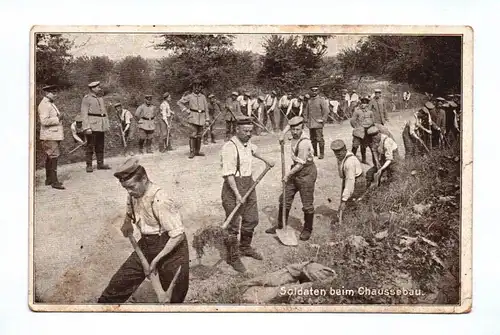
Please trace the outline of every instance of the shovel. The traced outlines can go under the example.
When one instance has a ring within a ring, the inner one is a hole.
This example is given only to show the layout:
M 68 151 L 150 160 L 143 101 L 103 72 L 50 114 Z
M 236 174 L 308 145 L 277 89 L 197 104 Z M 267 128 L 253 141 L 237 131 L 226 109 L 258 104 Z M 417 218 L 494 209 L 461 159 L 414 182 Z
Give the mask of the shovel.
M 298 242 L 295 234 L 292 228 L 288 227 L 286 219 L 286 200 L 285 202 L 286 182 L 282 181 L 282 188 L 283 196 L 282 207 L 283 205 L 282 212 L 282 217 L 283 229 L 276 229 L 276 234 L 279 239 L 284 245 L 289 246 L 297 246 Z M 285 173 L 285 166 L 284 147 L 284 143 L 280 143 L 281 149 L 282 176 L 283 180 Z
M 152 284 L 154 290 L 157 296 L 159 303 L 166 303 L 170 302 L 174 287 L 180 273 L 181 267 L 180 265 L 175 274 L 167 291 L 164 291 L 162 286 L 160 280 L 158 272 L 151 273 L 148 278 L 149 278 Z M 128 238 L 132 245 L 139 258 L 144 269 L 148 270 L 150 266 L 145 256 L 139 246 L 133 234 L 129 234 Z

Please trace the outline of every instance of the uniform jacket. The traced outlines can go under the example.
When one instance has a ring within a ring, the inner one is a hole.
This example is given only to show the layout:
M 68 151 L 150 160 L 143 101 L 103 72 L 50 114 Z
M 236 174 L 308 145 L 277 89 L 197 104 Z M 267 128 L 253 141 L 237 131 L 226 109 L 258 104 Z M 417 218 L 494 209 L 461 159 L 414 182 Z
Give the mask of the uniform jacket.
M 90 129 L 93 131 L 97 131 L 104 132 L 109 130 L 110 126 L 108 117 L 106 109 L 103 98 L 97 96 L 93 93 L 88 93 L 82 100 L 81 109 L 82 125 L 83 129 Z
M 40 103 L 38 107 L 39 118 L 41 123 L 40 132 L 40 140 L 47 140 L 60 141 L 64 138 L 62 121 L 59 118 L 60 113 L 56 106 L 47 98 L 45 96 Z
M 329 112 L 329 108 L 328 103 L 325 99 L 319 96 L 311 97 L 308 101 L 304 109 L 304 117 L 307 123 L 307 127 L 311 129 L 320 128 L 324 128 L 324 123 Z M 317 121 L 322 120 L 322 123 Z
M 240 104 L 240 102 L 231 98 L 226 99 L 226 104 L 225 109 L 226 107 L 225 120 L 228 121 L 236 121 L 232 115 L 231 112 L 237 117 L 242 115 Z
M 156 107 L 154 105 L 150 105 L 148 106 L 144 103 L 138 107 L 135 113 L 135 117 L 137 118 L 138 122 L 138 128 L 150 131 L 151 130 L 155 130 L 155 117 L 157 113 Z
M 381 98 L 377 99 L 372 99 L 369 104 L 368 109 L 373 111 L 374 113 L 374 119 L 375 123 L 384 124 L 388 121 L 387 110 L 387 104 L 385 100 Z
M 187 109 L 190 111 L 188 122 L 195 125 L 202 126 L 205 124 L 205 120 L 209 119 L 208 108 L 208 102 L 204 94 L 200 93 L 196 94 L 194 93 L 190 93 L 179 100 L 177 104 L 182 110 Z

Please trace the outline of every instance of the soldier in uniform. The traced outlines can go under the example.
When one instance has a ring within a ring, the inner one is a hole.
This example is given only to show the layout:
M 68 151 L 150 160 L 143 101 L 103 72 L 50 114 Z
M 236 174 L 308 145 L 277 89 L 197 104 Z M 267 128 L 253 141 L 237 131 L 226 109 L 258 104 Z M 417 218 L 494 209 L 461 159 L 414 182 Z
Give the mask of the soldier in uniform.
M 217 99 L 214 94 L 210 94 L 208 97 L 209 101 L 208 103 L 208 107 L 210 118 L 210 120 L 214 120 L 218 115 L 221 112 L 222 108 L 219 101 Z M 208 137 L 209 135 L 211 139 L 211 143 L 216 143 L 215 136 L 213 129 L 214 125 L 212 124 L 207 132 L 206 132 L 204 140 L 204 145 L 208 144 Z
M 205 96 L 201 91 L 202 86 L 200 80 L 195 80 L 193 83 L 193 92 L 181 98 L 177 103 L 183 112 L 189 112 L 189 122 L 192 128 L 192 132 L 190 136 L 190 151 L 189 158 L 191 159 L 197 156 L 204 156 L 204 153 L 200 152 L 202 142 L 201 135 L 203 131 L 203 127 L 209 125 L 210 119 L 207 100 Z
M 60 154 L 60 142 L 64 139 L 63 124 L 62 125 L 63 116 L 54 103 L 56 97 L 56 93 L 49 91 L 54 87 L 48 86 L 43 88 L 46 94 L 38 106 L 38 110 L 40 123 L 40 138 L 43 150 L 46 155 L 45 165 L 46 175 L 45 185 L 50 185 L 52 188 L 61 190 L 66 189 L 58 179 L 57 174 L 57 161 Z
M 107 170 L 112 168 L 108 165 L 104 163 L 104 154 L 105 132 L 109 131 L 110 125 L 103 98 L 97 95 L 101 92 L 100 82 L 96 81 L 89 84 L 88 86 L 90 91 L 82 100 L 81 108 L 82 126 L 85 130 L 87 142 L 86 151 L 86 171 L 90 173 L 93 172 L 92 162 L 94 151 L 97 159 L 97 170 Z
M 265 103 L 265 111 L 263 114 L 263 125 L 267 127 L 267 122 L 269 118 L 272 127 L 272 131 L 276 131 L 275 112 L 278 107 L 278 100 L 276 91 L 273 90 L 271 93 L 266 96 L 264 101 Z
M 164 190 L 149 179 L 146 170 L 139 163 L 137 158 L 130 158 L 113 174 L 128 193 L 126 216 L 121 230 L 125 238 L 134 232 L 134 226 L 140 231 L 141 237 L 138 244 L 150 265 L 148 269 L 144 269 L 137 253 L 133 252 L 113 276 L 98 300 L 98 303 L 119 304 L 125 303 L 147 276 L 154 271 L 158 272 L 161 284 L 164 290 L 168 289 L 177 271 L 180 266 L 180 273 L 173 287 L 171 303 L 183 303 L 189 287 L 189 252 L 187 239 L 180 211 L 180 206 L 173 201 Z
M 134 118 L 133 114 L 128 110 L 123 108 L 121 103 L 114 103 L 114 107 L 120 119 L 121 124 L 121 128 L 123 132 L 125 138 L 125 142 L 128 144 L 130 140 L 131 124 L 131 123 Z M 129 151 L 130 154 L 133 155 L 133 151 Z
M 235 117 L 241 116 L 242 114 L 240 104 L 237 100 L 238 96 L 238 92 L 233 91 L 230 98 L 226 100 L 225 108 L 226 112 L 225 114 L 226 128 L 226 141 L 230 139 L 235 134 L 236 130 L 236 121 Z
M 237 125 L 236 134 L 222 146 L 221 157 L 222 175 L 224 180 L 221 193 L 222 204 L 227 217 L 239 202 L 241 204 L 243 195 L 247 192 L 254 182 L 252 175 L 252 167 L 253 157 L 261 160 L 269 166 L 273 166 L 275 164 L 263 158 L 258 154 L 256 146 L 251 141 L 253 126 L 252 119 L 245 116 L 239 116 L 237 120 Z M 229 264 L 238 272 L 246 272 L 245 265 L 241 262 L 240 255 L 251 257 L 258 260 L 263 260 L 262 255 L 255 250 L 251 245 L 255 227 L 259 224 L 257 197 L 255 188 L 227 227 L 229 238 L 227 239 L 228 255 Z M 238 232 L 240 235 L 240 241 L 237 240 Z M 239 222 L 239 217 L 241 217 L 241 229 Z
M 387 110 L 388 106 L 386 102 L 381 96 L 381 90 L 379 89 L 375 89 L 375 93 L 374 97 L 370 102 L 368 109 L 373 111 L 374 115 L 374 121 L 376 124 L 380 124 L 384 125 L 385 124 L 389 121 L 388 119 Z
M 396 168 L 400 159 L 397 145 L 395 141 L 388 136 L 381 133 L 375 126 L 369 129 L 368 133 L 373 136 L 373 142 L 376 149 L 375 153 L 378 159 L 377 160 L 379 164 L 370 168 L 366 173 L 367 185 L 371 185 L 374 181 L 378 183 L 383 173 L 386 173 L 389 182 L 393 180 Z
M 169 151 L 173 150 L 172 146 L 171 133 L 170 128 L 171 130 L 173 116 L 175 113 L 170 107 L 171 97 L 170 93 L 167 92 L 163 94 L 163 100 L 160 106 L 161 120 L 159 120 L 160 130 L 161 135 L 162 139 L 162 145 L 160 151 L 161 152 Z
M 301 240 L 305 241 L 309 239 L 313 230 L 314 212 L 314 196 L 315 184 L 317 177 L 317 169 L 314 160 L 312 143 L 308 136 L 304 130 L 304 118 L 297 116 L 290 119 L 289 123 L 280 136 L 280 142 L 284 141 L 284 135 L 289 128 L 292 134 L 291 149 L 291 156 L 293 163 L 289 172 L 284 176 L 285 188 L 285 200 L 282 193 L 279 198 L 279 206 L 278 223 L 277 227 L 273 227 L 266 230 L 266 233 L 274 234 L 277 228 L 282 230 L 283 226 L 282 218 L 283 216 L 283 201 L 285 201 L 285 219 L 288 220 L 290 210 L 296 193 L 299 192 L 303 208 L 304 218 L 304 226 L 300 236 Z
M 154 134 L 155 128 L 155 119 L 157 112 L 156 107 L 152 103 L 152 95 L 148 94 L 149 95 L 145 95 L 145 102 L 138 107 L 135 113 L 135 117 L 137 118 L 138 122 L 139 151 L 142 155 L 144 146 L 146 147 L 146 153 L 152 153 L 152 142 Z
M 342 181 L 341 194 L 341 198 L 338 210 L 340 211 L 345 209 L 347 204 L 352 204 L 354 201 L 362 196 L 366 190 L 366 179 L 360 162 L 355 155 L 347 150 L 345 143 L 341 140 L 334 140 L 330 146 L 336 157 L 338 166 L 338 172 Z
M 307 123 L 310 133 L 310 140 L 311 140 L 314 152 L 314 156 L 318 156 L 318 150 L 317 148 L 319 144 L 319 159 L 324 159 L 324 148 L 325 142 L 323 136 L 323 132 L 324 122 L 329 112 L 329 107 L 327 101 L 323 98 L 318 95 L 319 88 L 316 86 L 311 87 L 311 88 L 311 96 L 304 110 L 304 118 Z
M 376 165 L 373 149 L 371 136 L 369 136 L 367 132 L 369 128 L 374 127 L 374 112 L 367 108 L 370 100 L 367 96 L 361 98 L 359 107 L 356 107 L 350 121 L 351 125 L 353 128 L 352 154 L 356 155 L 358 149 L 361 145 L 361 156 L 362 158 L 361 163 L 368 164 L 366 160 L 366 148 L 369 147 L 372 153 L 372 157 L 374 161 L 374 165 Z

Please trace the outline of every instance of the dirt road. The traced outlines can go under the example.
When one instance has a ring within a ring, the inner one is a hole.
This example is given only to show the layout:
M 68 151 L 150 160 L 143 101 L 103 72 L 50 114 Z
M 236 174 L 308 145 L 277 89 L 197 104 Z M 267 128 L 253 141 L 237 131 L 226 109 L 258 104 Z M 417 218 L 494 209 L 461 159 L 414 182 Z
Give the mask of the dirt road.
M 113 274 L 132 251 L 128 241 L 121 234 L 119 228 L 123 221 L 126 193 L 112 175 L 113 171 L 96 171 L 86 174 L 84 162 L 59 167 L 60 175 L 66 187 L 66 191 L 58 191 L 43 185 L 43 171 L 37 171 L 36 176 L 34 218 L 34 253 L 35 295 L 36 301 L 50 303 L 91 303 L 95 302 Z M 281 175 L 279 147 L 276 136 L 269 134 L 253 138 L 263 156 L 275 161 L 276 165 L 266 176 L 257 188 L 260 214 L 260 220 L 254 239 L 256 248 L 262 252 L 266 258 L 262 263 L 245 257 L 243 260 L 251 275 L 278 268 L 302 248 L 310 248 L 313 257 L 315 246 L 325 241 L 331 233 L 328 214 L 338 206 L 340 181 L 338 176 L 336 159 L 328 146 L 332 140 L 341 138 L 351 147 L 351 126 L 345 121 L 340 125 L 327 125 L 324 132 L 326 144 L 325 160 L 316 160 L 318 171 L 315 195 L 316 216 L 314 230 L 311 240 L 306 243 L 300 242 L 299 248 L 289 248 L 280 245 L 272 236 L 263 231 L 273 224 L 278 210 L 278 199 L 281 189 Z M 194 232 L 201 227 L 212 224 L 220 224 L 224 218 L 220 197 L 222 178 L 220 174 L 220 151 L 223 141 L 202 147 L 205 157 L 187 158 L 188 147 L 179 147 L 175 151 L 163 154 L 157 153 L 141 156 L 141 161 L 153 181 L 168 190 L 174 199 L 182 204 L 184 221 L 190 244 Z M 204 297 L 241 276 L 224 263 L 209 271 L 205 271 L 219 259 L 214 251 L 203 258 L 203 266 L 197 266 L 194 260 L 187 300 L 205 302 Z M 389 128 L 396 138 L 401 155 L 404 151 L 401 136 L 404 122 L 411 114 L 407 112 L 391 114 Z M 155 302 L 154 293 L 146 281 L 130 299 L 139 302 Z M 290 225 L 300 231 L 303 220 L 300 199 L 297 195 L 291 213 Z M 106 160 L 114 169 L 124 161 L 125 157 L 116 157 Z M 264 167 L 263 162 L 255 162 L 255 177 Z M 290 166 L 289 143 L 286 143 L 286 167 Z M 191 249 L 191 257 L 195 259 L 195 252 Z

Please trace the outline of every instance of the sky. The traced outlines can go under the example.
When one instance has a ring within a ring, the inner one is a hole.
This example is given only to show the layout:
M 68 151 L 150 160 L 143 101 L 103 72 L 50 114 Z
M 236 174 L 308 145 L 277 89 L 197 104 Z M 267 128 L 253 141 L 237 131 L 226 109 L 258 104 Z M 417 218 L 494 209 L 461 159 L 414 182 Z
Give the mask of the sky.
M 73 33 L 65 36 L 76 43 L 71 53 L 76 57 L 86 55 L 89 56 L 101 56 L 105 55 L 114 60 L 120 59 L 129 56 L 141 56 L 145 58 L 159 58 L 168 55 L 166 51 L 162 50 L 155 50 L 152 46 L 160 40 L 156 34 L 103 34 L 91 34 Z M 263 54 L 264 50 L 262 46 L 265 37 L 270 35 L 258 34 L 240 34 L 236 36 L 234 45 L 235 49 L 252 51 L 256 53 Z M 333 56 L 337 54 L 345 48 L 354 46 L 361 37 L 360 35 L 336 35 L 335 38 L 327 40 L 327 55 Z

